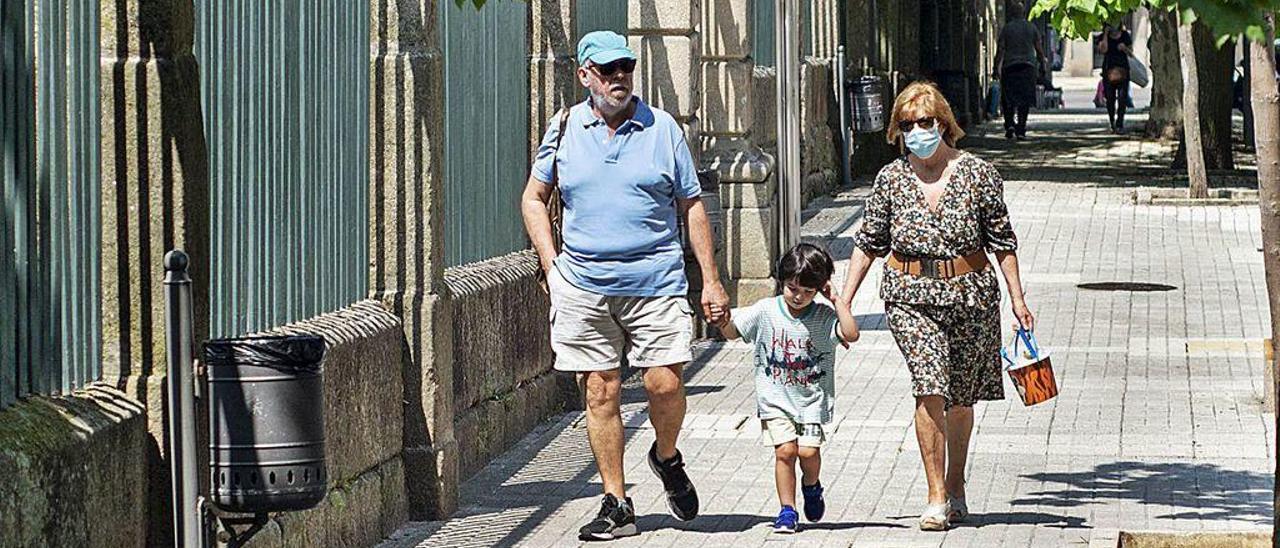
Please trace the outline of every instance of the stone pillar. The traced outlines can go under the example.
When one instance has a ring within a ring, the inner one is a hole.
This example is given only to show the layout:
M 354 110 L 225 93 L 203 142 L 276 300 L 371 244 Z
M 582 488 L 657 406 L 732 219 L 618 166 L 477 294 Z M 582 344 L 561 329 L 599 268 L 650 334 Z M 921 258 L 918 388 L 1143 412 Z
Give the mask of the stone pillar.
M 635 80 L 637 94 L 650 104 L 671 114 L 684 128 L 695 162 L 699 159 L 700 151 L 696 145 L 700 131 L 698 109 L 701 102 L 699 20 L 702 0 L 667 0 L 660 2 L 628 2 L 628 21 L 629 47 L 640 57 Z
M 727 280 L 726 286 L 733 306 L 741 306 L 773 294 L 772 266 L 777 256 L 777 229 L 773 206 L 775 198 L 774 158 L 760 150 L 776 142 L 774 71 L 756 67 L 751 55 L 754 0 L 717 0 L 703 5 L 701 11 L 702 24 L 700 69 L 702 76 L 700 147 L 703 165 L 720 173 L 721 204 L 725 209 L 725 257 L 721 260 Z
M 546 0 L 530 3 L 530 106 L 530 158 L 534 157 L 550 118 L 561 108 L 577 103 L 582 95 L 582 89 L 576 78 L 576 44 L 573 30 L 578 0 Z
M 101 247 L 103 379 L 145 404 L 148 427 L 148 496 L 147 543 L 153 546 L 172 545 L 168 464 L 164 457 L 165 357 L 163 274 L 162 257 L 171 248 L 183 248 L 189 253 L 194 292 L 195 340 L 207 339 L 209 239 L 207 156 L 202 124 L 198 67 L 193 52 L 195 16 L 193 0 L 123 0 L 101 3 L 100 55 L 102 238 Z
M 458 482 L 457 444 L 454 434 L 453 374 L 451 305 L 443 280 L 443 134 L 443 60 L 435 0 L 375 0 L 371 1 L 370 186 L 370 278 L 372 297 L 383 301 L 402 321 L 404 328 L 404 463 L 410 520 L 445 518 L 456 509 Z

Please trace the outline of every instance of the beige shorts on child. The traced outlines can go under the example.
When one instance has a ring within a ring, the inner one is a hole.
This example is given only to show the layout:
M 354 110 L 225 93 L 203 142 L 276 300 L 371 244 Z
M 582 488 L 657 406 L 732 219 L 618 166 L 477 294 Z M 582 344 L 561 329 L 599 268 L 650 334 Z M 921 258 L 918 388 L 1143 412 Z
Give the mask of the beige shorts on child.
M 602 295 L 581 289 L 564 279 L 557 266 L 550 270 L 547 281 L 551 299 L 550 322 L 552 348 L 556 356 L 554 366 L 556 370 L 578 372 L 611 370 L 620 367 L 623 352 L 627 352 L 628 364 L 638 368 L 665 366 L 689 362 L 692 357 L 692 307 L 684 296 L 631 297 Z
M 798 424 L 788 418 L 762 419 L 762 442 L 768 446 L 776 446 L 796 440 L 799 446 L 808 447 L 821 447 L 825 441 L 825 433 L 821 424 L 814 423 L 806 424 Z

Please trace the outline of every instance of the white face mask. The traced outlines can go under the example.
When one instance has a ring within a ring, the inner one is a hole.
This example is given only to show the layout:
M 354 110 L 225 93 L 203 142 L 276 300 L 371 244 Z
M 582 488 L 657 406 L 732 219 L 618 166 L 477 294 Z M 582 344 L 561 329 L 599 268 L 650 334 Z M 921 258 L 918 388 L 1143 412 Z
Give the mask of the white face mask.
M 904 142 L 909 151 L 922 159 L 926 159 L 932 156 L 936 151 L 942 140 L 942 138 L 939 126 L 936 123 L 931 129 L 923 129 L 917 126 L 904 136 Z

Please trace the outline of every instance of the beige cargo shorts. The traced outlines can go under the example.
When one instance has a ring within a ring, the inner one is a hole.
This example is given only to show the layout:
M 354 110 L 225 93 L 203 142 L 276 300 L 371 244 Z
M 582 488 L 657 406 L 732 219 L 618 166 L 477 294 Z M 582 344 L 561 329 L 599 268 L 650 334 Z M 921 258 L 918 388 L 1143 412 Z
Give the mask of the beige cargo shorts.
M 823 425 L 815 423 L 799 424 L 788 418 L 781 417 L 761 420 L 762 432 L 761 440 L 764 445 L 773 447 L 794 441 L 801 447 L 821 447 L 825 444 L 826 436 Z
M 665 366 L 686 363 L 692 359 L 692 308 L 684 296 L 631 297 L 602 295 L 578 288 L 564 279 L 556 266 L 548 275 L 547 283 L 551 301 L 550 318 L 551 344 L 556 356 L 554 366 L 556 370 L 577 372 L 602 371 L 619 368 L 624 351 L 631 366 L 641 368 Z

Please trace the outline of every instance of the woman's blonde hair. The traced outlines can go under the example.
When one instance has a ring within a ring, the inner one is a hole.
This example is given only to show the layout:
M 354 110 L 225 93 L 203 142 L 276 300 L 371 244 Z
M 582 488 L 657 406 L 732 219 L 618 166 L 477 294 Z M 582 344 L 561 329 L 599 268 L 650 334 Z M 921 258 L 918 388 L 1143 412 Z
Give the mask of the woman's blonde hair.
M 965 135 L 958 123 L 948 102 L 934 83 L 922 80 L 909 84 L 895 99 L 886 133 L 886 138 L 889 144 L 901 144 L 902 133 L 898 126 L 900 121 L 925 117 L 933 117 L 941 127 L 944 141 L 950 146 L 954 147 L 957 141 Z M 908 118 L 905 113 L 910 110 L 916 118 Z

